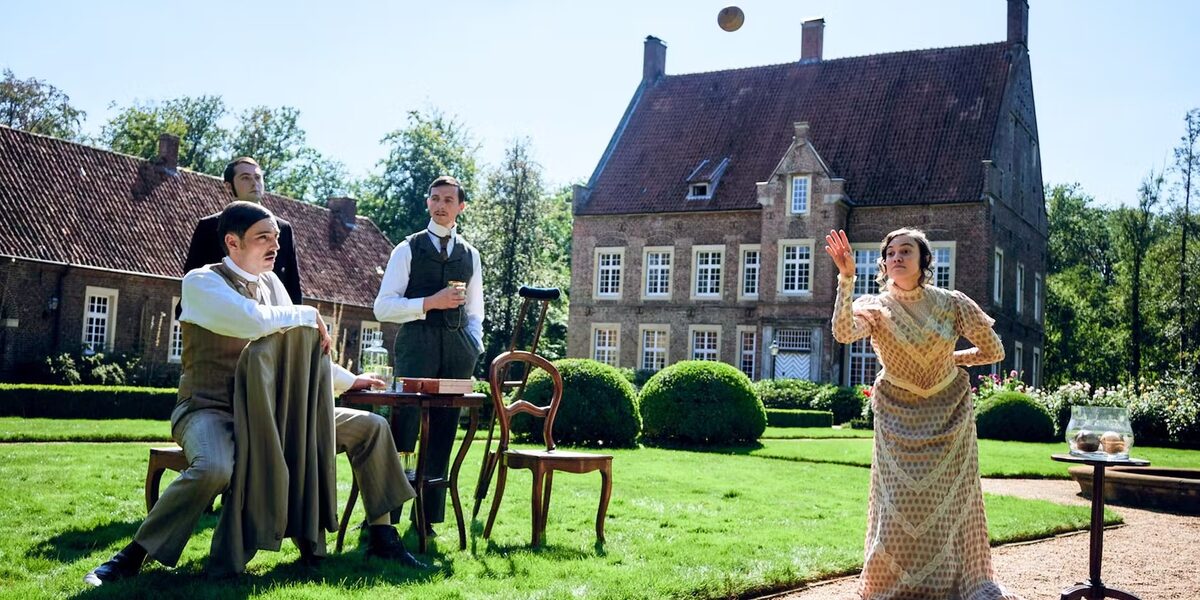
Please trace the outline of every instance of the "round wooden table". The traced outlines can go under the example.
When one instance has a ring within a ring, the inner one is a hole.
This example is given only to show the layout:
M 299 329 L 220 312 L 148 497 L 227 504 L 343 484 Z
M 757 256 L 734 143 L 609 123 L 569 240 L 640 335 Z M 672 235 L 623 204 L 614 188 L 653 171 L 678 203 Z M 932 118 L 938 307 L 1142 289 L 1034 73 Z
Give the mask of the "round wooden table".
M 1142 459 L 1096 459 L 1068 454 L 1054 454 L 1050 457 L 1056 461 L 1094 466 L 1091 503 L 1090 540 L 1089 559 L 1089 578 L 1086 582 L 1064 589 L 1059 600 L 1073 600 L 1077 599 L 1098 600 L 1105 598 L 1113 598 L 1119 600 L 1141 600 L 1131 593 L 1105 586 L 1101 580 L 1101 566 L 1103 545 L 1104 511 L 1104 476 L 1105 468 L 1111 466 L 1148 466 L 1150 461 Z

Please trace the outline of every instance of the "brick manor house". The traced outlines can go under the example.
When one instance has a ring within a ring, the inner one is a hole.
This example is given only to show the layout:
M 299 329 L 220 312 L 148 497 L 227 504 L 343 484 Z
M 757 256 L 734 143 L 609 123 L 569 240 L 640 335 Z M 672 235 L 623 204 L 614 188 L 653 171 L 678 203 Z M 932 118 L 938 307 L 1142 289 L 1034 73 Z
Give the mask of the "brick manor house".
M 792 377 L 843 384 L 871 383 L 879 366 L 867 340 L 843 347 L 832 339 L 830 326 L 837 271 L 823 250 L 825 232 L 844 227 L 853 243 L 859 272 L 855 293 L 873 293 L 878 243 L 889 230 L 910 225 L 925 229 L 934 247 L 936 285 L 965 292 L 993 316 L 1008 356 L 991 370 L 1019 370 L 1027 383 L 1041 383 L 1047 229 L 1028 45 L 1027 0 L 1007 0 L 1007 40 L 995 43 L 829 59 L 822 56 L 824 20 L 804 21 L 798 62 L 694 74 L 666 75 L 664 42 L 652 36 L 645 40 L 642 79 L 587 185 L 574 189 L 573 262 L 568 353 L 623 367 L 657 370 L 682 359 L 707 359 L 732 363 L 753 378 Z

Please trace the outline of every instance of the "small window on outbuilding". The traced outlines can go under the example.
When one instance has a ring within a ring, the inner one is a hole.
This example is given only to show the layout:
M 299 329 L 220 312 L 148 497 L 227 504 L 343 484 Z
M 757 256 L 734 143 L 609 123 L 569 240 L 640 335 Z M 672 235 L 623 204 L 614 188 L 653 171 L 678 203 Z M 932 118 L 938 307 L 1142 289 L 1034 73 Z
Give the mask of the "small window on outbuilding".
M 706 199 L 711 197 L 709 192 L 710 188 L 708 182 L 703 183 L 696 183 L 690 184 L 689 188 L 688 199 Z

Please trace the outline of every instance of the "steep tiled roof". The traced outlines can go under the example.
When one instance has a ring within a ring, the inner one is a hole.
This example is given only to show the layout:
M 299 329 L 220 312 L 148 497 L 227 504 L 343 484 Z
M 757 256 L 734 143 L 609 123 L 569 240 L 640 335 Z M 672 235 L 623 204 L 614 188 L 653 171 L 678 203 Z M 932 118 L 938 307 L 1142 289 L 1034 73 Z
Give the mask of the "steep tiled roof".
M 1007 43 L 894 53 L 664 77 L 641 93 L 613 150 L 594 177 L 588 201 L 578 209 L 580 215 L 709 210 L 757 209 L 755 182 L 766 181 L 792 142 L 793 122 L 808 121 L 810 141 L 836 177 L 845 178 L 847 195 L 857 206 L 978 201 L 983 188 L 983 159 L 988 158 L 1009 67 Z M 688 175 L 705 159 L 716 162 L 727 156 L 731 160 L 711 201 L 685 201 Z
M 188 243 L 197 219 L 220 210 L 228 199 L 219 178 L 183 170 L 172 173 L 142 159 L 0 126 L 0 255 L 176 278 L 180 278 Z M 370 220 L 361 216 L 347 236 L 332 235 L 330 211 L 317 205 L 268 194 L 263 205 L 293 224 L 304 297 L 371 307 L 380 283 L 392 245 Z

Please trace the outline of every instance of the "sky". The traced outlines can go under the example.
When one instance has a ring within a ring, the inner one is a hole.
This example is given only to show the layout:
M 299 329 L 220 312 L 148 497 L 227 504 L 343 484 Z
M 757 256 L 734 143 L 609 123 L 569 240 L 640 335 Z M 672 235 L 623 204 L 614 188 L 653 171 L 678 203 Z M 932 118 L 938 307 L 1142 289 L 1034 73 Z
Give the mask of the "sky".
M 235 112 L 257 105 L 296 107 L 311 146 L 346 165 L 351 175 L 364 176 L 387 154 L 382 137 L 405 125 L 409 111 L 438 109 L 466 126 L 485 165 L 496 165 L 513 139 L 528 138 L 550 185 L 587 181 L 641 78 L 643 39 L 651 34 L 667 42 L 667 75 L 798 61 L 802 20 L 825 17 L 824 57 L 828 59 L 886 52 L 995 42 L 1006 38 L 1006 0 L 747 0 L 737 3 L 746 13 L 743 28 L 730 34 L 717 27 L 716 14 L 732 0 L 621 0 L 361 1 L 153 2 L 44 0 L 9 3 L 0 20 L 0 65 L 22 78 L 36 77 L 59 87 L 86 113 L 85 133 L 96 134 L 118 105 L 218 93 Z M 1044 178 L 1049 184 L 1078 182 L 1086 193 L 1109 205 L 1133 202 L 1142 177 L 1169 164 L 1188 110 L 1200 106 L 1200 1 L 1031 0 L 1029 42 Z

